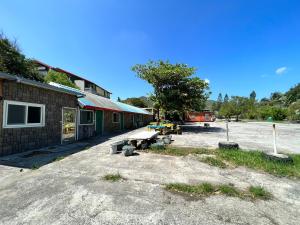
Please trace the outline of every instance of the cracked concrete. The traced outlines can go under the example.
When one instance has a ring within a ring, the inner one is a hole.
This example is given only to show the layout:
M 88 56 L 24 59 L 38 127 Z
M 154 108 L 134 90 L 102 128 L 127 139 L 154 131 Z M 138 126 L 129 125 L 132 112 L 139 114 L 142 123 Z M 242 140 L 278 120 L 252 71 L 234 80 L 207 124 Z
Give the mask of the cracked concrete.
M 138 156 L 126 157 L 119 155 L 109 155 L 109 145 L 113 142 L 127 137 L 127 136 L 140 130 L 116 136 L 100 144 L 95 145 L 89 149 L 71 155 L 62 160 L 48 164 L 36 170 L 25 169 L 21 173 L 19 168 L 0 165 L 0 224 L 6 225 L 23 224 L 109 224 L 113 225 L 130 224 L 183 224 L 268 224 L 272 225 L 283 224 L 297 225 L 300 220 L 300 181 L 296 179 L 279 178 L 274 176 L 240 167 L 233 169 L 221 169 L 199 162 L 194 156 L 180 157 L 166 156 L 140 152 Z M 261 185 L 273 194 L 274 198 L 268 201 L 248 201 L 237 198 L 222 196 L 212 196 L 191 201 L 181 196 L 170 193 L 163 189 L 163 184 L 171 182 L 195 183 L 204 182 L 232 184 L 241 189 L 245 189 L 251 185 Z M 108 173 L 119 173 L 127 179 L 119 182 L 106 182 L 101 178 Z

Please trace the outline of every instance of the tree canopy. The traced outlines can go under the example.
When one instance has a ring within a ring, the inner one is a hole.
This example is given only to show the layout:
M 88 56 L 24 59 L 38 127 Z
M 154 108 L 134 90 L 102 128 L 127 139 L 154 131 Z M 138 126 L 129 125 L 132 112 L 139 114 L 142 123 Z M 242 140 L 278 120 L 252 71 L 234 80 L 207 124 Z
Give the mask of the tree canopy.
M 138 107 L 143 108 L 147 108 L 147 105 L 143 99 L 139 98 L 138 98 L 132 97 L 134 98 L 128 98 L 122 101 L 124 103 L 132 105 Z
M 42 77 L 37 70 L 36 67 L 31 59 L 27 59 L 21 52 L 16 42 L 11 41 L 6 37 L 2 34 L 0 32 L 0 71 L 15 75 L 21 76 L 26 78 L 35 80 L 39 81 L 43 81 Z
M 47 74 L 44 79 L 46 83 L 53 82 L 58 83 L 63 85 L 78 89 L 79 89 L 69 78 L 66 74 L 51 70 Z
M 168 113 L 169 112 L 177 111 L 182 112 L 190 110 L 195 110 L 197 111 L 203 109 L 209 94 L 207 91 L 208 89 L 208 83 L 198 77 L 193 77 L 197 69 L 193 67 L 189 67 L 185 64 L 172 64 L 167 61 L 158 60 L 160 61 L 150 61 L 145 64 L 138 64 L 132 67 L 132 71 L 136 72 L 137 76 L 146 81 L 153 86 L 154 90 L 153 97 L 154 102 L 159 105 L 159 107 Z

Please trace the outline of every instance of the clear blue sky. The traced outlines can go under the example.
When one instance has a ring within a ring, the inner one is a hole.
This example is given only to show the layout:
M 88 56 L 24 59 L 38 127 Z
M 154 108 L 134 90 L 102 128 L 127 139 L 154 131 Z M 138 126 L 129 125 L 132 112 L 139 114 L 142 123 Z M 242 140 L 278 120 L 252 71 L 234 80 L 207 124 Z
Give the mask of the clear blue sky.
M 151 59 L 167 59 L 173 62 L 181 62 L 198 68 L 197 74 L 200 78 L 209 80 L 212 93 L 211 98 L 215 100 L 219 92 L 223 94 L 248 96 L 251 91 L 255 89 L 259 98 L 266 96 L 275 91 L 285 91 L 300 81 L 300 0 L 209 0 L 203 1 L 181 0 L 96 0 L 92 1 L 66 0 L 2 0 L 0 4 L 0 29 L 10 37 L 16 38 L 24 54 L 42 61 L 53 66 L 59 67 L 87 78 L 113 92 L 113 98 L 122 98 L 145 95 L 151 91 L 150 85 L 136 77 L 130 68 L 137 63 L 144 63 Z

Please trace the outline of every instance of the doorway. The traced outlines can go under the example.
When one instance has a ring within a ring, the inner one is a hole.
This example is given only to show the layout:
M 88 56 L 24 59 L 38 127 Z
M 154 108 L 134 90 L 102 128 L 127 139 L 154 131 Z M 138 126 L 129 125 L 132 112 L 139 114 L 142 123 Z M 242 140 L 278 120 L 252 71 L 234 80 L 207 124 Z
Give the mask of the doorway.
M 103 111 L 98 110 L 97 112 L 96 110 L 96 134 L 98 135 L 102 135 L 103 133 Z
M 77 110 L 74 108 L 63 108 L 62 111 L 62 144 L 66 144 L 74 142 L 76 139 L 76 118 Z

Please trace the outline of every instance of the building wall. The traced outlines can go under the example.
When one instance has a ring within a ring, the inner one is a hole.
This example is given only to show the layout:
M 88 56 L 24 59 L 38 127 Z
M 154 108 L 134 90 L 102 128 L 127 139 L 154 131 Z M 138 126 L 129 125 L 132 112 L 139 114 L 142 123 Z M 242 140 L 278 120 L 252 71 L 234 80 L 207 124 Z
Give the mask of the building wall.
M 95 126 L 94 124 L 92 125 L 79 125 L 78 128 L 78 140 L 86 139 L 91 137 L 95 136 Z
M 113 123 L 113 111 L 109 111 L 105 110 L 104 113 L 104 133 L 111 133 L 116 132 L 121 130 L 121 122 L 120 124 L 121 120 L 119 123 Z
M 124 129 L 133 129 L 134 127 L 133 120 L 133 116 L 134 114 L 132 113 L 124 112 Z
M 67 107 L 76 108 L 77 104 L 77 100 L 76 96 L 53 91 L 40 88 L 10 81 L 5 80 L 3 83 L 3 99 L 1 102 L 0 113 L 0 155 L 2 156 L 42 147 L 59 144 L 61 143 L 61 135 L 62 129 L 61 125 L 62 117 L 62 108 Z M 3 112 L 3 100 L 7 100 L 41 104 L 45 104 L 45 127 L 20 128 L 3 128 L 2 124 Z

